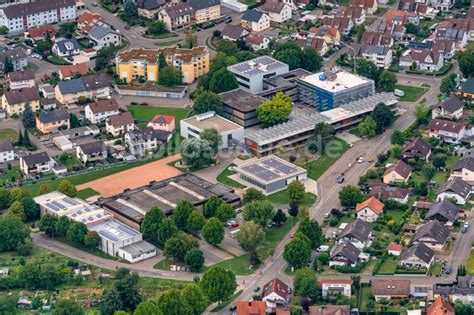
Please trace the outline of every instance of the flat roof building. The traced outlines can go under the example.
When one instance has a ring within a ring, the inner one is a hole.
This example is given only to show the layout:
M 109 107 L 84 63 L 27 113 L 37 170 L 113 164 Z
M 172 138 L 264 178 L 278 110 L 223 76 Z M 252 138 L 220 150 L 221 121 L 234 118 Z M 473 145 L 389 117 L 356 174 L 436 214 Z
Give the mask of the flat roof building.
M 287 188 L 288 184 L 294 180 L 305 181 L 307 178 L 307 170 L 304 169 L 273 155 L 272 155 L 234 167 L 240 178 L 251 185 L 260 190 L 265 194 L 270 194 Z
M 235 194 L 233 189 L 221 184 L 213 184 L 202 179 L 192 174 L 183 174 L 157 182 L 154 181 L 147 185 L 131 190 L 126 190 L 122 193 L 112 197 L 104 199 L 99 199 L 98 205 L 112 212 L 115 218 L 133 228 L 139 230 L 145 215 L 152 207 L 158 206 L 165 214 L 170 215 L 178 203 L 182 200 L 186 200 L 192 203 L 195 207 L 201 208 L 211 196 L 217 196 L 229 204 L 236 206 L 240 204 L 240 198 Z
M 256 110 L 259 105 L 266 100 L 264 97 L 254 94 L 240 88 L 226 92 L 220 94 L 223 106 L 224 114 L 228 117 L 234 122 L 245 128 L 260 124 L 259 119 L 258 121 Z
M 288 65 L 268 56 L 262 56 L 227 67 L 236 77 L 240 87 L 253 93 L 257 93 L 264 90 L 263 80 L 274 76 L 286 73 L 290 70 Z
M 269 155 L 275 152 L 278 148 L 291 149 L 297 146 L 305 144 L 307 140 L 313 136 L 314 128 L 316 124 L 323 122 L 333 125 L 335 130 L 342 130 L 350 128 L 359 123 L 370 113 L 371 113 L 377 104 L 382 102 L 394 112 L 398 110 L 398 101 L 393 93 L 380 93 L 345 104 L 337 108 L 319 113 L 291 118 L 286 122 L 271 127 L 250 132 L 245 133 L 245 144 L 254 155 L 259 156 Z
M 210 129 L 215 129 L 222 138 L 221 148 L 228 148 L 232 143 L 232 141 L 236 141 L 240 143 L 244 143 L 244 128 L 241 126 L 229 120 L 217 115 L 214 111 L 201 114 L 180 121 L 180 132 L 182 137 L 186 139 L 193 138 L 199 138 L 202 131 Z
M 299 89 L 299 100 L 304 103 L 316 107 L 318 111 L 323 112 L 340 106 L 340 105 L 373 95 L 375 91 L 374 81 L 367 78 L 349 73 L 345 71 L 336 72 L 326 71 L 296 79 Z
M 263 82 L 264 84 L 264 91 L 257 94 L 265 98 L 270 98 L 276 95 L 277 92 L 282 92 L 291 98 L 293 102 L 299 101 L 299 95 L 298 86 L 295 81 L 300 78 L 301 79 L 314 74 L 304 69 L 298 68 L 283 74 L 267 78 L 264 78 Z
M 63 216 L 67 216 L 71 222 L 80 222 L 86 225 L 88 230 L 97 232 L 101 239 L 100 249 L 111 256 L 117 256 L 133 263 L 156 255 L 156 248 L 142 240 L 142 234 L 139 232 L 114 219 L 112 213 L 99 207 L 96 205 L 92 205 L 81 199 L 77 198 L 71 198 L 62 193 L 54 190 L 53 192 L 34 197 L 34 201 L 39 205 L 41 216 L 48 214 L 58 218 Z

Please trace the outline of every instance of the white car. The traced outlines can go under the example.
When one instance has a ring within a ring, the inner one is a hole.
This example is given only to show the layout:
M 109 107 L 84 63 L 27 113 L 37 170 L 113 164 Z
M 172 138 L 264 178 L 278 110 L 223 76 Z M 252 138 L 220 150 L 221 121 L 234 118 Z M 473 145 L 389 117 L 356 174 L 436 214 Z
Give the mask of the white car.
M 364 162 L 364 158 L 362 157 L 363 156 L 359 157 L 357 161 L 359 164 Z

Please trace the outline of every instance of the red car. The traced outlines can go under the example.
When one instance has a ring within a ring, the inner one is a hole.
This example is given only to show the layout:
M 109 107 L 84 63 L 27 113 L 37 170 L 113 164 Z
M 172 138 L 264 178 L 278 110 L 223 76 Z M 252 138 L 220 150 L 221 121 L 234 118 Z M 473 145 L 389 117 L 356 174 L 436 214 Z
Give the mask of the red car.
M 234 223 L 230 226 L 233 228 L 235 228 L 239 227 L 239 223 Z
M 296 231 L 292 231 L 290 234 L 290 238 L 294 238 L 296 235 Z

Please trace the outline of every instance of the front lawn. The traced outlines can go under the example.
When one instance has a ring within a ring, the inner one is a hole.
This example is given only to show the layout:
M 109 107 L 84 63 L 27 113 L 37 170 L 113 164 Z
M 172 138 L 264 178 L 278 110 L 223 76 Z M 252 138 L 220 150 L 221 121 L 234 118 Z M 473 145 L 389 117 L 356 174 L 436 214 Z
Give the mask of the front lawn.
M 236 172 L 232 170 L 228 169 L 231 167 L 237 166 L 236 165 L 232 163 L 226 168 L 216 177 L 217 181 L 225 185 L 235 188 L 239 188 L 241 189 L 246 188 L 246 186 L 228 177 L 236 174 Z
M 361 312 L 365 312 L 370 311 L 367 305 L 372 294 L 371 289 L 371 287 L 365 287 L 365 286 L 360 288 L 359 293 L 358 303 L 359 309 Z
M 429 90 L 429 87 L 420 87 L 410 86 L 400 85 L 396 85 L 395 88 L 403 91 L 405 94 L 404 96 L 400 97 L 400 101 L 409 102 L 414 102 L 416 101 L 424 94 Z
M 58 56 L 53 54 L 54 55 L 49 55 L 46 60 L 51 63 L 57 65 L 70 65 L 71 63 L 62 58 Z
M 18 134 L 15 130 L 8 128 L 4 128 L 6 129 L 0 129 L 0 141 L 6 140 L 10 140 L 13 143 L 17 141 L 18 139 Z
M 468 275 L 474 276 L 474 250 L 471 250 L 470 254 L 466 262 L 465 268 Z
M 128 108 L 135 120 L 149 121 L 155 116 L 159 114 L 164 115 L 170 115 L 175 117 L 175 123 L 176 127 L 179 127 L 180 121 L 186 117 L 189 111 L 188 109 L 178 108 L 159 107 L 130 105 Z
M 403 211 L 397 210 L 388 210 L 386 214 L 392 218 L 396 223 L 396 224 L 400 224 L 403 223 Z
M 249 254 L 245 254 L 241 256 L 240 256 L 220 262 L 212 266 L 219 266 L 223 267 L 228 270 L 230 270 L 236 275 L 249 275 L 253 273 L 254 271 L 252 267 L 251 269 L 250 262 L 250 256 Z
M 10 169 L 9 171 L 7 167 L 6 166 L 0 175 L 0 186 L 2 186 L 6 183 L 14 182 L 18 179 L 21 179 L 22 177 L 19 166 L 15 166 Z
M 439 262 L 437 262 L 433 264 L 430 270 L 430 274 L 433 276 L 441 276 L 442 274 L 442 267 L 443 267 L 441 263 Z
M 446 161 L 446 168 L 450 170 L 454 167 L 457 162 L 459 161 L 460 157 L 458 156 L 451 155 L 450 157 L 449 155 Z
M 275 204 L 289 204 L 290 202 L 289 197 L 288 199 L 287 189 L 280 191 L 267 196 L 266 199 Z M 303 205 L 309 206 L 315 203 L 317 197 L 313 193 L 307 192 L 305 194 L 304 202 L 303 200 Z
M 393 275 L 397 269 L 398 264 L 398 260 L 386 259 L 380 267 L 378 271 L 377 272 L 378 275 Z
M 327 152 L 323 152 L 325 153 L 317 159 L 313 161 L 306 163 L 303 167 L 308 170 L 308 177 L 314 180 L 316 180 L 323 175 L 325 171 L 335 163 L 350 147 L 348 143 L 341 139 L 335 137 L 327 142 L 331 142 L 335 141 L 339 143 L 341 149 L 338 153 L 332 152 L 331 156 L 328 156 Z

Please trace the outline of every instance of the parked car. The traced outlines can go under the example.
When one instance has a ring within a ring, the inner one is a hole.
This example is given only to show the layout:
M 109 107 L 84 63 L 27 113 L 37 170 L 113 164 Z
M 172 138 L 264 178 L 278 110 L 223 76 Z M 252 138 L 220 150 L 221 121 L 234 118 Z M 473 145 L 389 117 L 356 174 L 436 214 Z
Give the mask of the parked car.
M 290 238 L 294 238 L 296 235 L 296 231 L 292 231 L 290 234 Z
M 230 307 L 229 310 L 229 311 L 234 312 L 236 311 L 237 307 L 234 305 Z
M 327 245 L 322 245 L 318 247 L 317 250 L 319 252 L 325 252 L 329 251 L 329 246 Z
M 98 6 L 97 2 L 92 2 L 92 4 L 90 4 L 94 7 L 97 7 Z
M 260 287 L 256 287 L 256 289 L 255 287 L 253 291 L 255 292 L 259 292 L 261 288 Z
M 342 184 L 343 183 L 345 179 L 344 176 L 342 176 L 342 175 L 338 177 L 336 181 L 338 184 Z

